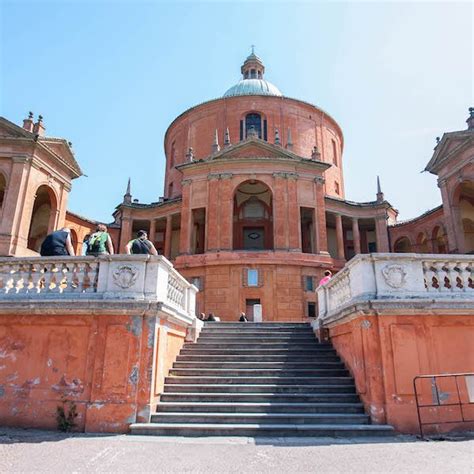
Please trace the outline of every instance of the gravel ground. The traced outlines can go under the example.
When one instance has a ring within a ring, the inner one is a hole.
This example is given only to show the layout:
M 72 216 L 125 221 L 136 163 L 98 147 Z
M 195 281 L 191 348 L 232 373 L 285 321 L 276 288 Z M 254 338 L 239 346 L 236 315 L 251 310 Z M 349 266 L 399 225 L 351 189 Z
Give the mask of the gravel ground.
M 112 472 L 117 473 L 147 472 L 170 473 L 316 473 L 446 473 L 474 473 L 474 438 L 452 438 L 442 441 L 420 441 L 408 436 L 379 439 L 293 438 L 188 438 L 116 435 L 110 436 L 76 434 L 65 435 L 54 432 L 0 428 L 0 473 L 36 472 L 75 473 Z

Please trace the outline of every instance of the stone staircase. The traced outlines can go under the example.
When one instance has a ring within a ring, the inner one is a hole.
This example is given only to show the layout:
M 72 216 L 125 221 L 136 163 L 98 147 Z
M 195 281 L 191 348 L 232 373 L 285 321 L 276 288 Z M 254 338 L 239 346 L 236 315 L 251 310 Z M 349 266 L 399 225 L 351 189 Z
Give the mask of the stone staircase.
M 165 381 L 165 387 L 155 414 L 151 416 L 150 423 L 131 424 L 131 434 L 182 436 L 355 436 L 394 435 L 393 429 L 386 425 L 371 425 L 356 392 L 353 379 L 330 344 L 317 342 L 309 324 L 299 323 L 206 323 L 196 344 L 185 344 Z

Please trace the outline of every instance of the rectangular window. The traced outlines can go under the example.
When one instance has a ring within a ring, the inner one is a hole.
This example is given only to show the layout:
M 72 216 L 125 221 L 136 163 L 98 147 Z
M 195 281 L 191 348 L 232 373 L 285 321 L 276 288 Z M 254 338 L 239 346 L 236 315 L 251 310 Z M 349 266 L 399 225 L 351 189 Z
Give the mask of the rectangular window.
M 337 155 L 337 150 L 336 143 L 334 139 L 332 139 L 333 157 L 333 164 L 336 166 L 338 166 Z
M 312 276 L 305 276 L 305 291 L 314 291 L 314 287 L 313 278 Z
M 308 302 L 307 305 L 308 317 L 314 318 L 315 316 L 316 318 L 316 304 L 313 302 Z
M 263 139 L 266 141 L 268 141 L 267 130 L 267 120 L 264 120 L 263 129 Z
M 241 142 L 244 138 L 244 135 L 243 120 L 240 120 L 240 140 Z
M 199 276 L 195 276 L 197 277 L 191 277 L 189 278 L 189 282 L 198 288 L 198 290 L 202 291 L 203 289 L 203 278 Z
M 247 269 L 247 286 L 252 287 L 260 286 L 259 285 L 259 279 L 258 270 L 256 269 Z

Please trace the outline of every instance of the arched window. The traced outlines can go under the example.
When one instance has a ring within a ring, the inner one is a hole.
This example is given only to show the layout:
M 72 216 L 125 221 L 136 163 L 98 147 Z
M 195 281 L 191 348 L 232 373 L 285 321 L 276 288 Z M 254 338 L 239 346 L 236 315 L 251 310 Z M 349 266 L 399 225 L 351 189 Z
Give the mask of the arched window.
M 245 119 L 245 124 L 246 138 L 248 137 L 250 132 L 254 131 L 258 136 L 258 138 L 262 139 L 262 119 L 260 115 L 255 113 L 248 113 Z

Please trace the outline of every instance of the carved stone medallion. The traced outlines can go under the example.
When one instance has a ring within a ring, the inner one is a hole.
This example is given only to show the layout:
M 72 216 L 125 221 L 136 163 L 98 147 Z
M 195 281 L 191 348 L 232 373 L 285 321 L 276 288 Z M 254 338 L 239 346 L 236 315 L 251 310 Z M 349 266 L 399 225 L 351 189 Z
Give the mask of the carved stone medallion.
M 382 274 L 387 284 L 388 285 L 393 288 L 400 288 L 404 286 L 406 282 L 406 276 L 407 274 L 403 266 L 395 264 L 391 264 L 385 266 L 382 270 Z
M 137 268 L 131 265 L 122 265 L 116 269 L 113 273 L 114 284 L 119 287 L 123 289 L 127 289 L 134 285 L 138 276 L 138 272 Z

